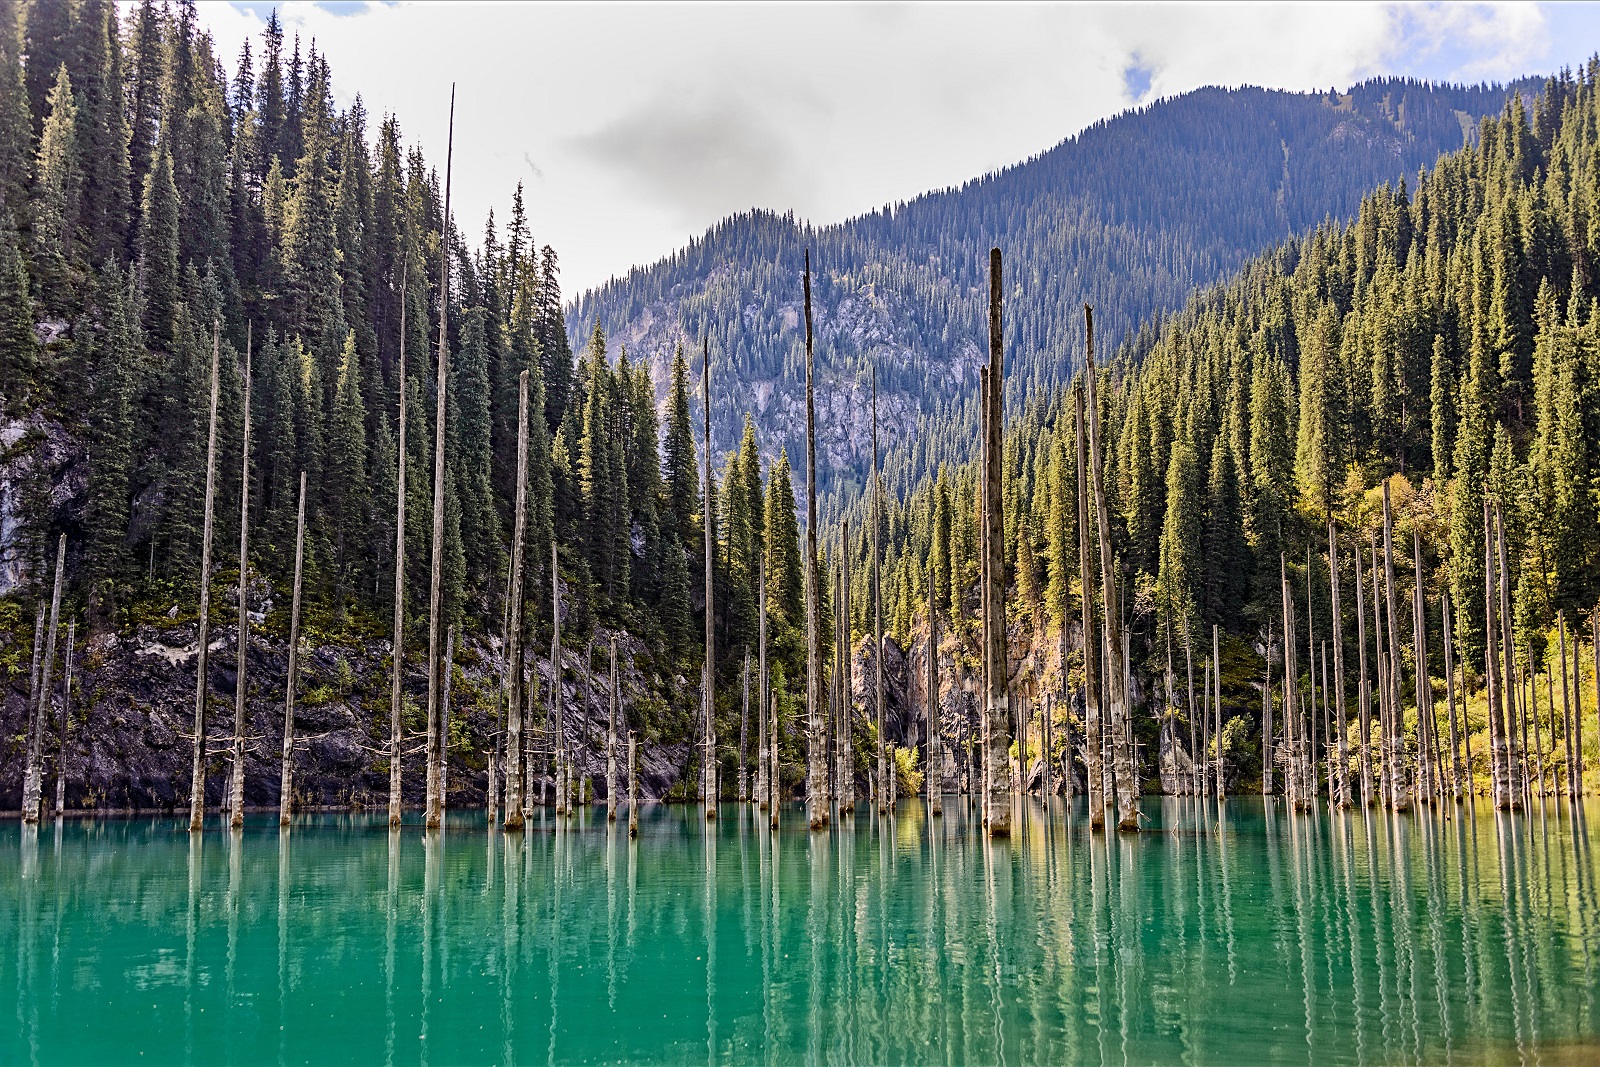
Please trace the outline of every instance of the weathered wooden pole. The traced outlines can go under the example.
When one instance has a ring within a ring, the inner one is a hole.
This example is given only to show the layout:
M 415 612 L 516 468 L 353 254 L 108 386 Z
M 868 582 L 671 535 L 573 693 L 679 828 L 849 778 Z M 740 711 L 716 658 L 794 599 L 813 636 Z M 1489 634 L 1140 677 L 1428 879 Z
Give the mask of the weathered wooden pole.
M 217 427 L 219 399 L 220 323 L 214 322 L 211 388 L 200 578 L 196 696 L 194 720 L 195 742 L 191 779 L 190 832 L 200 832 L 203 828 L 205 789 L 206 723 L 208 687 L 209 624 L 211 561 L 214 521 Z
M 1533 658 L 1532 644 L 1530 639 L 1527 649 L 1527 677 L 1529 704 L 1529 714 L 1534 730 L 1534 753 L 1537 785 L 1535 791 L 1540 796 L 1545 795 L 1546 785 L 1542 731 L 1538 711 L 1536 670 Z
M 943 760 L 940 745 L 939 694 L 939 638 L 935 590 L 934 569 L 930 563 L 928 570 L 928 609 L 929 621 L 926 710 L 928 722 L 928 749 L 925 784 L 932 816 L 942 816 Z
M 607 768 L 606 787 L 608 814 L 608 821 L 616 821 L 619 807 L 617 769 L 618 728 L 621 709 L 616 635 L 610 637 L 610 659 L 609 682 L 610 693 L 607 746 Z
M 1343 655 L 1342 616 L 1339 577 L 1338 545 L 1334 523 L 1330 517 L 1328 525 L 1331 605 L 1336 715 L 1338 732 L 1335 782 L 1336 802 L 1340 808 L 1351 807 L 1348 732 L 1345 693 L 1345 672 Z
M 449 275 L 451 169 L 453 158 L 454 85 L 452 84 L 440 256 L 440 308 L 437 359 L 432 542 L 429 610 L 428 695 L 425 828 L 434 830 L 440 826 L 443 806 L 441 778 L 444 750 L 441 710 L 440 627 L 442 616 L 442 593 L 444 526 L 444 490 L 446 475 L 446 403 L 449 360 L 447 338 L 448 305 L 450 292 Z
M 75 620 L 69 620 L 64 656 L 64 678 L 62 706 L 57 728 L 56 783 L 54 813 L 57 818 L 63 817 L 65 808 L 65 791 L 67 775 L 67 756 L 71 719 L 72 687 L 74 679 Z
M 61 597 L 63 588 L 66 535 L 59 536 L 47 638 L 41 676 L 28 733 L 28 753 L 23 795 L 23 822 L 37 823 L 40 817 L 42 801 L 42 751 L 46 720 L 52 718 L 53 704 L 52 681 Z
M 280 791 L 280 826 L 289 826 L 292 814 L 294 719 L 298 677 L 298 661 L 303 573 L 305 524 L 306 472 L 302 471 L 300 475 L 294 574 L 285 697 L 285 721 L 283 737 Z
M 637 742 L 635 734 L 630 730 L 628 737 L 628 773 L 629 807 L 628 832 L 630 837 L 636 837 L 638 832 L 638 818 L 639 796 L 637 773 Z
M 1484 502 L 1485 572 L 1485 676 L 1490 726 L 1492 766 L 1492 787 L 1495 806 L 1502 811 L 1514 807 L 1507 733 L 1503 719 L 1498 668 L 1496 611 L 1497 607 L 1494 532 L 1491 520 L 1491 505 L 1487 498 Z
M 238 609 L 236 648 L 235 719 L 232 747 L 230 826 L 235 829 L 243 827 L 245 753 L 245 736 L 247 713 L 247 671 L 249 628 L 248 599 L 248 559 L 249 533 L 251 406 L 253 327 L 247 323 L 247 344 L 244 377 L 240 518 Z
M 703 785 L 706 803 L 705 815 L 708 820 L 716 818 L 719 796 L 715 712 L 714 612 L 713 604 L 714 490 L 711 473 L 711 419 L 709 337 L 703 339 L 703 418 L 705 446 L 703 460 L 704 493 L 703 526 L 704 541 L 705 645 L 703 696 L 703 727 L 705 742 L 703 762 Z
M 1392 762 L 1390 802 L 1394 810 L 1401 813 L 1409 810 L 1409 787 L 1405 762 L 1405 746 L 1401 697 L 1401 663 L 1399 648 L 1393 555 L 1393 527 L 1389 483 L 1386 478 L 1383 483 L 1383 516 L 1384 584 L 1386 607 L 1389 683 L 1390 730 L 1386 732 L 1388 762 Z
M 506 625 L 507 706 L 505 757 L 506 761 L 505 777 L 506 799 L 505 829 L 514 831 L 523 828 L 525 803 L 522 758 L 524 723 L 523 677 L 523 586 L 525 563 L 527 492 L 527 462 L 529 415 L 529 372 L 525 369 L 519 373 L 519 403 L 510 582 Z
M 1105 673 L 1111 714 L 1113 764 L 1119 817 L 1118 830 L 1132 832 L 1139 830 L 1132 757 L 1129 741 L 1126 672 L 1122 661 L 1123 647 L 1120 609 L 1115 579 L 1116 569 L 1111 550 L 1109 510 L 1106 501 L 1103 470 L 1104 462 L 1096 384 L 1093 337 L 1092 309 L 1086 305 L 1088 417 L 1089 439 L 1099 539 L 1103 610 L 1105 615 L 1107 660 Z
M 403 260 L 400 308 L 399 350 L 397 369 L 398 393 L 398 450 L 396 498 L 395 554 L 390 692 L 391 731 L 389 747 L 389 784 L 388 815 L 390 828 L 399 828 L 402 820 L 402 802 L 401 793 L 402 757 L 401 753 L 403 700 L 402 687 L 404 652 L 404 606 L 406 562 L 406 484 L 408 380 L 406 366 L 406 321 L 409 257 Z
M 568 807 L 568 788 L 564 723 L 560 611 L 561 603 L 556 542 L 552 541 L 551 550 L 552 613 L 553 629 L 550 658 L 552 677 L 551 695 L 547 701 L 547 730 L 553 738 L 556 816 L 565 815 Z
M 807 460 L 806 481 L 807 512 L 805 570 L 807 626 L 807 781 L 808 822 L 812 831 L 826 828 L 829 818 L 826 790 L 826 769 L 822 761 L 825 746 L 820 718 L 821 684 L 820 627 L 817 564 L 817 530 L 813 328 L 809 263 L 809 250 L 805 251 L 803 276 L 806 341 L 806 443 Z
M 1103 768 L 1101 764 L 1101 716 L 1096 665 L 1098 644 L 1094 623 L 1093 561 L 1089 550 L 1086 475 L 1085 402 L 1084 387 L 1074 390 L 1075 416 L 1077 504 L 1085 699 L 1085 756 L 1087 801 L 1091 830 L 1104 830 Z
M 768 688 L 766 654 L 767 622 L 767 608 L 765 590 L 765 552 L 759 562 L 758 590 L 758 670 L 756 704 L 756 715 L 758 722 L 758 759 L 756 771 L 756 790 L 758 810 L 766 810 L 770 802 L 771 794 L 768 787 L 769 753 L 769 733 L 767 727 L 766 705 Z

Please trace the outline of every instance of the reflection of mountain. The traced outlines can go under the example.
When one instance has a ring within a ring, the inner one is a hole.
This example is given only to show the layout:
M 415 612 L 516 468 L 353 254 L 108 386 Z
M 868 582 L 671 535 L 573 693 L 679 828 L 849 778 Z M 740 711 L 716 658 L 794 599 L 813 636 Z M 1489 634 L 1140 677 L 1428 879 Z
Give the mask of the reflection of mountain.
M 731 372 L 714 377 L 717 446 L 734 446 L 744 410 L 755 414 L 767 445 L 801 460 L 803 327 L 799 316 L 801 251 L 811 247 L 821 393 L 819 459 L 823 476 L 855 481 L 868 460 L 863 421 L 867 367 L 876 363 L 892 478 L 912 477 L 971 434 L 911 432 L 939 415 L 965 423 L 987 330 L 983 292 L 987 248 L 998 244 L 1007 254 L 1008 395 L 1061 379 L 1080 356 L 1082 303 L 1093 303 L 1107 350 L 1152 316 L 1177 307 L 1194 288 L 1224 278 L 1254 254 L 1329 217 L 1348 217 L 1363 193 L 1383 182 L 1404 180 L 1473 133 L 1479 117 L 1500 110 L 1508 88 L 1459 88 L 1383 79 L 1337 95 L 1206 88 L 1110 119 L 1015 167 L 833 226 L 813 229 L 789 217 L 758 211 L 726 219 L 681 252 L 578 297 L 567 318 L 575 346 L 585 341 L 597 318 L 614 341 L 649 359 L 659 388 L 664 388 L 673 345 L 710 331 L 716 358 L 732 364 Z

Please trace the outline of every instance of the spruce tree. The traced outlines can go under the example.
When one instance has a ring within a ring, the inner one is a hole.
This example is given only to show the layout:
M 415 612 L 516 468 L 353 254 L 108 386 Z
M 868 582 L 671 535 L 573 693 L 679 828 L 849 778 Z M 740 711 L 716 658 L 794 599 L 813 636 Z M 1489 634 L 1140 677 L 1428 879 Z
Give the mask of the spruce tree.
M 78 226 L 82 188 L 82 170 L 79 158 L 76 104 L 66 66 L 62 63 L 48 99 L 48 116 L 44 123 L 36 162 L 37 174 L 33 204 L 32 232 L 35 268 L 41 302 L 53 309 L 64 309 L 70 294 L 69 262 L 78 258 Z
M 19 400 L 32 389 L 37 363 L 37 342 L 34 332 L 34 311 L 27 264 L 18 246 L 18 234 L 8 211 L 0 210 L 0 402 L 6 410 L 18 410 Z

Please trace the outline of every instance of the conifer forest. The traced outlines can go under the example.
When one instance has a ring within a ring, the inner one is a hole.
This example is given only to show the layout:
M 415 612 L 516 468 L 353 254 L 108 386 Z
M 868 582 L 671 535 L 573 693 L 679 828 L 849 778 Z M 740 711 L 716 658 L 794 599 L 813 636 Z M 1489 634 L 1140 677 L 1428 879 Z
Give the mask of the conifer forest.
M 276 12 L 237 55 L 221 55 L 193 0 L 0 2 L 0 808 L 13 813 L 2 884 L 21 904 L 0 926 L 0 987 L 18 986 L 18 1030 L 47 1061 L 125 1060 L 115 1044 L 53 1044 L 39 1007 L 53 904 L 27 886 L 105 882 L 107 914 L 143 907 L 176 940 L 174 1000 L 130 1039 L 165 1059 L 416 1059 L 460 1060 L 1118 1062 L 1506 1062 L 1600 1049 L 1600 881 L 1584 814 L 1600 772 L 1600 59 L 1547 77 L 1465 87 L 1390 77 L 1319 93 L 1204 88 L 1107 119 L 1021 165 L 828 227 L 767 210 L 730 217 L 678 254 L 585 292 L 563 292 L 561 263 L 520 183 L 485 220 L 452 209 L 452 181 L 479 164 L 456 136 L 459 115 L 490 107 L 464 78 L 432 114 L 376 114 Z M 293 1018 L 296 972 L 323 966 L 307 941 L 361 926 L 334 966 L 385 976 L 336 1046 L 291 1027 L 231 1044 L 193 1020 L 225 966 L 229 1027 L 257 977 L 262 1019 Z M 1148 981 L 1184 987 L 1186 1020 L 1282 1009 L 1293 1034 L 1173 1036 Z M 674 1005 L 651 1038 L 556 1019 L 619 996 L 653 1017 L 653 982 Z M 477 982 L 494 1037 L 450 1035 L 452 1012 L 393 1000 Z M 177 871 L 161 904 L 106 852 L 112 840 Z M 1138 941 L 1141 922 L 1226 953 L 1226 965 Z M 1016 926 L 1024 910 L 1078 930 L 1058 946 Z M 490 979 L 452 972 L 448 946 L 488 953 Z M 346 862 L 349 892 L 299 871 Z M 647 888 L 670 850 L 679 897 Z M 808 959 L 807 995 L 774 977 Z

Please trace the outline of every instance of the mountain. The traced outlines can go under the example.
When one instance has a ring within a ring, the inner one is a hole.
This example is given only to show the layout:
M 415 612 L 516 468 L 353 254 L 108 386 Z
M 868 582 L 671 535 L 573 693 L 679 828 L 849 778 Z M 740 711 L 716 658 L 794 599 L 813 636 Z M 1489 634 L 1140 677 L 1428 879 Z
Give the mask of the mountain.
M 1258 253 L 1329 218 L 1346 220 L 1372 188 L 1415 180 L 1417 171 L 1476 136 L 1479 120 L 1502 110 L 1510 93 L 1535 91 L 1537 81 L 1465 87 L 1381 78 L 1341 92 L 1298 93 L 1252 88 L 1205 88 L 1125 112 L 1015 166 L 835 225 L 815 228 L 789 216 L 759 210 L 725 219 L 682 251 L 577 297 L 566 317 L 574 349 L 588 340 L 595 325 L 649 366 L 660 393 L 677 344 L 693 350 L 709 336 L 713 355 L 713 443 L 720 452 L 736 445 L 743 413 L 753 413 L 765 448 L 803 462 L 803 330 L 800 278 L 803 250 L 811 249 L 818 384 L 819 478 L 852 497 L 871 458 L 865 415 L 871 370 L 876 367 L 888 483 L 899 490 L 943 460 L 963 457 L 970 442 L 979 362 L 987 348 L 987 251 L 997 245 L 1006 255 L 1007 398 L 1014 411 L 1026 392 L 1063 381 L 1082 360 L 1082 304 L 1094 304 L 1102 351 L 1180 305 L 1195 289 L 1225 278 Z

